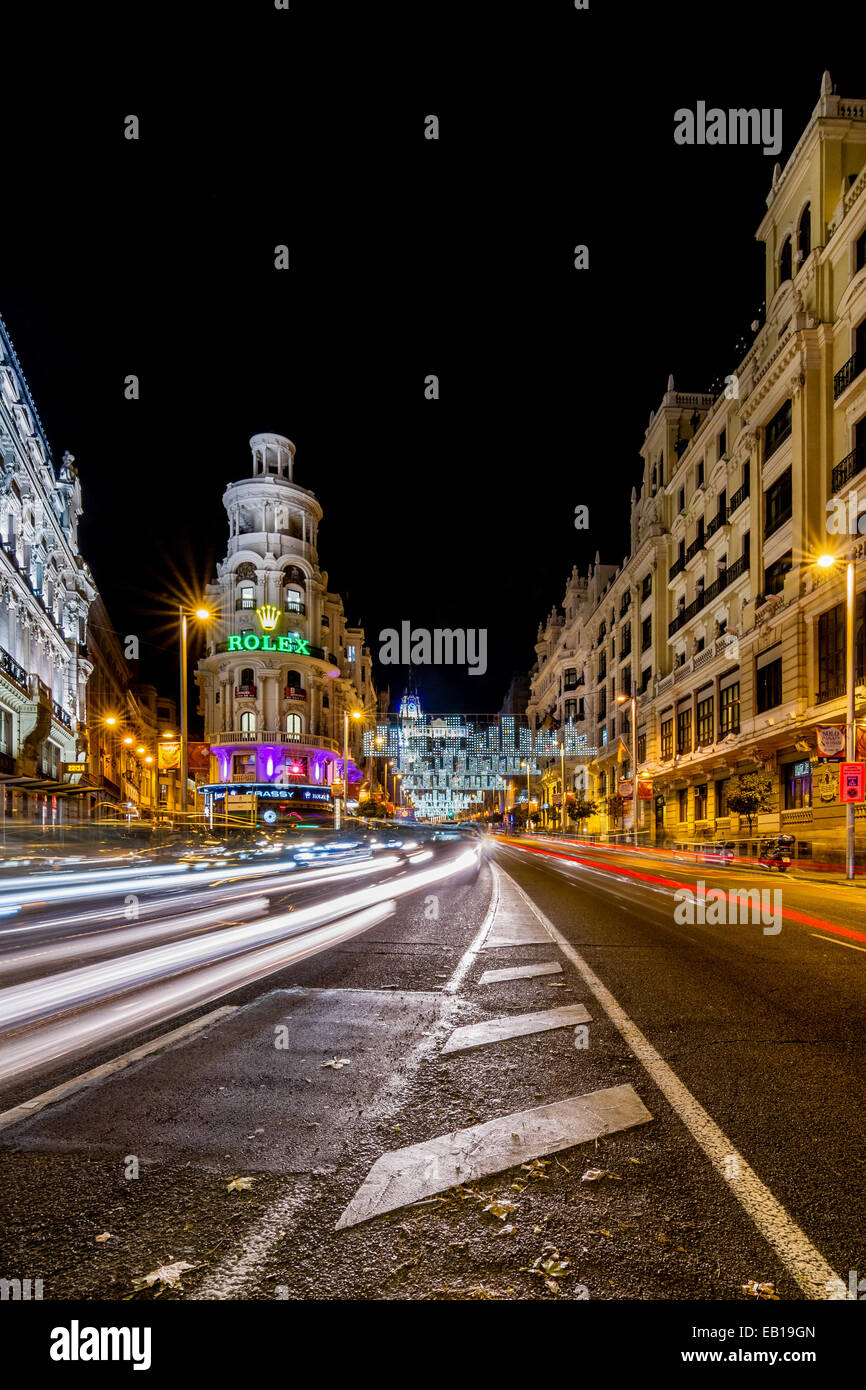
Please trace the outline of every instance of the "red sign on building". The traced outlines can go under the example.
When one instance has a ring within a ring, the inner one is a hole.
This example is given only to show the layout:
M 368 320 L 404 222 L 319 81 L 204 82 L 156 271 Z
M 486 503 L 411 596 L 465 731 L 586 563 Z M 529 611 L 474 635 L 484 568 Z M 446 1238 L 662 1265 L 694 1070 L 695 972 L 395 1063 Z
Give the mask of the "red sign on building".
M 839 801 L 845 803 L 862 803 L 866 797 L 866 763 L 841 763 L 840 771 Z

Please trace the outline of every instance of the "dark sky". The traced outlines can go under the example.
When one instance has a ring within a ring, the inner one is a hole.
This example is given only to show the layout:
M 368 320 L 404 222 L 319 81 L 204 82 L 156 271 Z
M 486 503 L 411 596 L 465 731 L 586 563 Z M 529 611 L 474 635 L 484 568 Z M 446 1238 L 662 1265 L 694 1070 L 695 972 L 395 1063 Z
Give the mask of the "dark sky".
M 672 371 L 680 390 L 704 390 L 732 369 L 763 297 L 762 249 L 754 242 L 775 162 L 755 147 L 680 148 L 673 143 L 673 111 L 686 105 L 782 107 L 784 164 L 816 103 L 825 66 L 844 96 L 866 96 L 852 43 L 822 48 L 820 15 L 812 18 L 806 43 L 791 13 L 792 53 L 779 46 L 779 6 L 724 7 L 710 20 L 693 6 L 615 7 L 482 7 L 471 22 L 461 6 L 385 11 L 292 2 L 288 14 L 259 3 L 195 33 L 125 33 L 118 62 L 69 62 L 59 80 L 7 86 L 3 110 L 15 112 L 15 169 L 24 184 L 3 202 L 0 232 L 0 306 L 56 456 L 73 451 L 85 491 L 81 542 L 118 630 L 143 636 L 143 676 L 174 690 L 174 644 L 163 650 L 152 612 L 179 575 L 208 579 L 225 548 L 224 484 L 249 473 L 248 436 L 264 429 L 286 434 L 297 444 L 296 479 L 316 492 L 324 508 L 319 559 L 377 651 L 379 631 L 408 619 L 416 626 L 489 629 L 488 675 L 431 668 L 419 680 L 427 709 L 497 710 L 512 672 L 530 667 L 537 622 L 561 596 L 567 574 L 594 557 L 620 563 L 628 548 L 628 501 L 646 425 Z M 832 10 L 834 36 L 858 25 L 853 5 Z M 439 143 L 423 139 L 423 117 L 434 111 L 442 120 Z M 589 244 L 590 271 L 572 269 L 574 244 Z M 274 245 L 290 245 L 291 270 L 273 269 Z M 123 399 L 126 374 L 141 377 L 141 401 Z M 141 140 L 123 140 L 123 118 L 140 116 Z M 439 374 L 441 400 L 424 400 L 426 374 Z M 574 531 L 574 507 L 589 505 L 590 531 Z M 379 672 L 398 694 L 404 673 L 391 667 Z

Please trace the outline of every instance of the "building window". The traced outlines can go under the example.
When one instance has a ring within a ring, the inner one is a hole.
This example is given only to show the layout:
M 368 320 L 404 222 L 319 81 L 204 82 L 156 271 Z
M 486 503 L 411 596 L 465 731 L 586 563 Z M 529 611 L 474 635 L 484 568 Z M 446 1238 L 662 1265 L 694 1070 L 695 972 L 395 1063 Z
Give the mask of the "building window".
M 696 821 L 702 821 L 707 819 L 708 801 L 708 783 L 696 785 L 694 789 L 694 815 Z
M 652 573 L 650 572 L 643 577 L 641 584 L 641 600 L 642 602 L 650 596 L 652 592 Z
M 727 451 L 727 446 L 726 429 L 722 429 L 717 438 L 717 459 L 721 459 Z
M 792 402 L 789 397 L 771 419 L 766 427 L 765 444 L 765 461 L 769 458 L 791 433 L 792 427 Z
M 669 718 L 661 722 L 660 730 L 661 752 L 662 759 L 670 759 L 673 755 L 673 720 L 670 716 Z
M 789 236 L 784 242 L 780 256 L 779 263 L 779 285 L 792 278 L 792 264 L 793 260 L 791 239 Z
M 302 723 L 301 716 L 295 713 L 291 713 L 286 716 L 286 730 L 287 734 L 300 737 L 302 731 Z
M 769 596 L 782 592 L 785 582 L 785 578 L 792 568 L 792 552 L 789 551 L 764 570 L 764 594 Z
M 756 673 L 756 695 L 758 712 L 764 712 L 782 703 L 782 661 L 781 656 L 759 668 Z
M 346 647 L 346 658 L 349 663 L 355 663 L 356 659 L 356 645 L 351 644 Z
M 690 752 L 692 747 L 692 711 L 689 707 L 678 711 L 677 717 L 677 750 L 678 754 Z
M 714 743 L 714 696 L 710 696 L 697 702 L 697 741 L 700 748 Z
M 622 631 L 620 654 L 620 660 L 631 653 L 631 623 L 627 622 Z
M 678 819 L 680 823 L 686 822 L 688 815 L 688 789 L 680 789 L 677 793 Z
M 570 699 L 565 701 L 565 717 L 566 721 L 571 722 L 576 718 L 577 710 L 577 701 L 574 699 Z
M 719 733 L 721 737 L 740 733 L 740 686 L 738 680 L 720 691 Z
M 239 684 L 242 687 L 252 687 L 255 683 L 255 676 L 253 668 L 243 668 L 240 673 Z
M 727 807 L 727 788 L 728 778 L 718 780 L 714 783 L 715 791 L 715 814 L 717 818 L 723 817 L 728 814 Z
M 677 508 L 678 512 L 683 512 L 685 509 L 685 488 L 681 487 L 678 492 L 678 499 Z
M 607 667 L 607 655 L 605 651 L 603 651 L 599 654 L 598 679 L 601 680 L 606 677 Z
M 642 623 L 642 652 L 646 651 L 651 647 L 652 641 L 652 618 L 650 614 Z
M 253 711 L 246 711 L 240 715 L 240 730 L 243 732 L 255 732 L 256 728 L 256 713 Z
M 646 760 L 646 733 L 639 733 L 637 743 L 637 758 L 638 764 L 644 763 Z
M 236 608 L 247 610 L 251 610 L 255 608 L 255 590 L 253 586 L 248 584 L 242 584 L 238 592 L 239 596 L 236 604 Z
M 838 605 L 818 616 L 818 703 L 834 699 L 845 693 L 846 685 L 846 611 L 844 605 Z M 866 668 L 866 651 L 864 647 L 864 619 L 866 607 L 866 595 L 862 592 L 856 595 L 855 616 L 855 677 L 858 684 L 864 683 Z
M 791 470 L 789 467 L 765 493 L 765 517 L 764 534 L 765 540 L 782 526 L 792 515 L 792 497 Z
M 647 692 L 652 676 L 652 667 L 648 666 L 642 670 L 641 678 L 641 682 L 638 693 L 642 694 Z
M 598 718 L 605 718 L 607 711 L 607 693 L 606 688 L 599 691 L 599 696 Z
M 866 267 L 866 230 L 864 230 L 855 242 L 855 274 Z
M 299 691 L 303 689 L 303 681 L 301 672 L 296 669 L 290 669 L 287 674 L 286 683 L 288 688 Z
M 801 215 L 798 228 L 798 264 L 801 265 L 809 256 L 811 249 L 811 204 L 807 203 Z
M 305 609 L 302 592 L 295 588 L 289 588 L 285 590 L 284 601 L 284 607 L 287 612 L 303 613 Z
M 704 461 L 702 458 L 696 465 L 695 484 L 697 489 L 698 488 L 702 487 L 704 482 Z
M 13 751 L 12 741 L 13 737 L 13 721 L 11 712 L 4 708 L 0 708 L 0 752 L 7 755 L 11 755 Z
M 784 809 L 800 809 L 812 807 L 812 773 L 810 760 L 806 759 L 789 765 L 782 770 L 782 776 L 784 784 Z

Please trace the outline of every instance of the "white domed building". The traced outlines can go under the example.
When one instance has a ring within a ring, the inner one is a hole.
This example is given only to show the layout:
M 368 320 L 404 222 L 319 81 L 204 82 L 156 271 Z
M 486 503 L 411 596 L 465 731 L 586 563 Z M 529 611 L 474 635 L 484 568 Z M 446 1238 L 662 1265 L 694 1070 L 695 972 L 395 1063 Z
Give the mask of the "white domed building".
M 294 481 L 295 445 L 282 435 L 265 433 L 252 436 L 252 475 L 228 486 L 223 498 L 229 525 L 228 551 L 208 589 L 209 608 L 215 616 L 208 626 L 208 647 L 195 672 L 211 755 L 210 781 L 197 789 L 205 796 L 205 809 L 219 813 L 233 805 L 248 807 L 251 794 L 266 822 L 331 808 L 331 783 L 342 776 L 345 713 L 375 717 L 376 696 L 363 628 L 347 624 L 342 597 L 328 591 L 328 574 L 319 568 L 317 541 L 322 509 L 314 494 Z M 349 718 L 349 802 L 358 796 L 363 729 L 369 718 Z

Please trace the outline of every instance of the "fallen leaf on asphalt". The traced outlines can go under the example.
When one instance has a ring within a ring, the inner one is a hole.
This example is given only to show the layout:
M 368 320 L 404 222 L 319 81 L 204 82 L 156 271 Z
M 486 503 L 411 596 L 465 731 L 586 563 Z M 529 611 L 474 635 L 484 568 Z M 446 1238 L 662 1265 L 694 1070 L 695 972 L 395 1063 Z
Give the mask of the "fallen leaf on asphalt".
M 543 1171 L 550 1166 L 550 1160 L 535 1159 L 528 1163 L 521 1164 L 522 1169 L 529 1173 L 530 1178 L 538 1178 L 549 1179 L 550 1175 Z
M 94 1238 L 96 1243 L 104 1243 L 111 1238 L 111 1233 L 106 1231 L 98 1235 Z
M 517 1209 L 516 1203 L 505 1200 L 496 1200 L 483 1208 L 484 1212 L 489 1212 L 501 1220 L 504 1220 L 505 1216 Z
M 136 1288 L 141 1289 L 160 1284 L 164 1287 L 179 1287 L 182 1274 L 197 1267 L 184 1261 L 168 1262 L 145 1275 L 133 1278 Z
M 339 1069 L 346 1065 L 350 1065 L 350 1059 L 335 1057 L 330 1061 L 320 1064 L 321 1068 L 326 1068 Z
M 236 1176 L 230 1179 L 227 1186 L 227 1191 L 245 1191 L 250 1189 L 254 1181 L 254 1178 L 245 1176 L 241 1177 Z
M 622 1180 L 620 1176 L 612 1172 L 605 1170 L 590 1168 L 582 1175 L 581 1182 L 595 1182 L 608 1178 L 619 1181 Z
M 541 1267 L 547 1276 L 559 1278 L 562 1277 L 568 1273 L 570 1269 L 570 1261 L 567 1259 L 562 1259 L 557 1257 L 542 1261 Z
M 745 1285 L 741 1286 L 743 1291 L 756 1298 L 767 1300 L 780 1301 L 772 1283 L 761 1283 L 754 1281 L 750 1281 Z
M 555 1294 L 559 1294 L 559 1287 L 555 1280 L 549 1278 L 544 1280 L 545 1285 L 549 1290 Z

